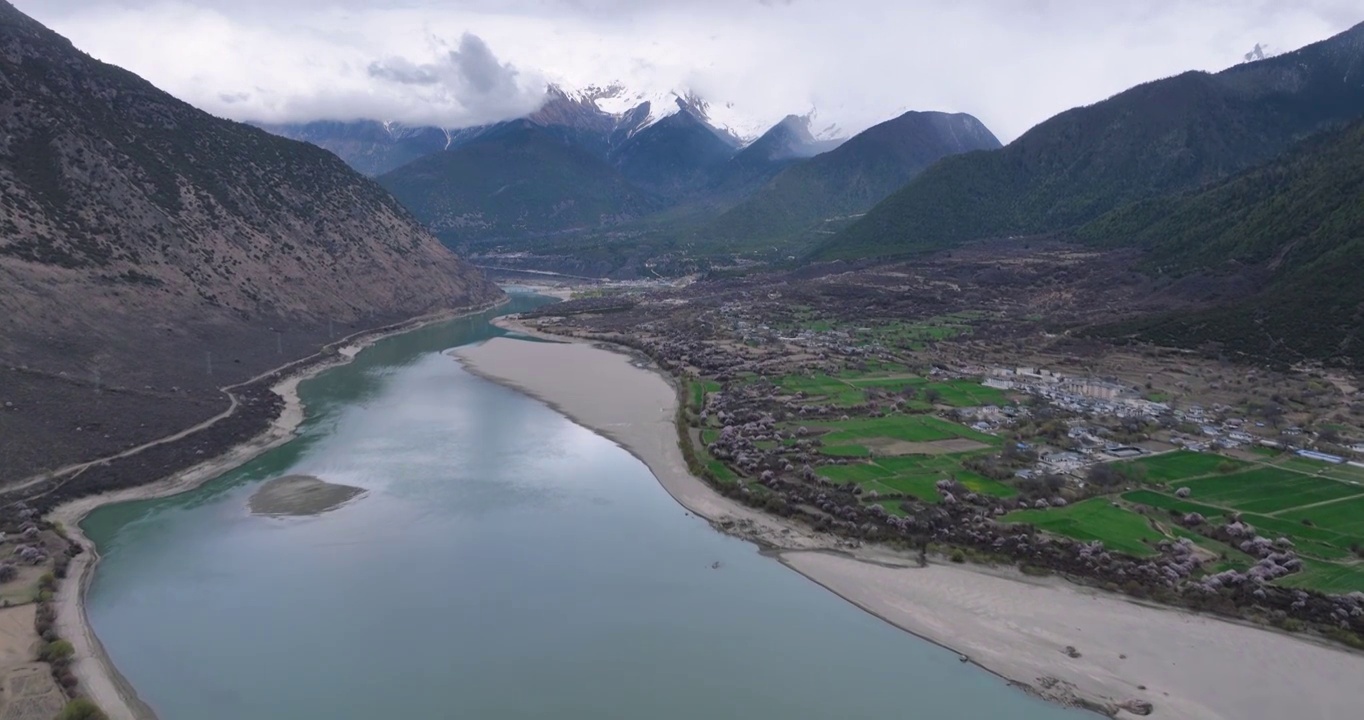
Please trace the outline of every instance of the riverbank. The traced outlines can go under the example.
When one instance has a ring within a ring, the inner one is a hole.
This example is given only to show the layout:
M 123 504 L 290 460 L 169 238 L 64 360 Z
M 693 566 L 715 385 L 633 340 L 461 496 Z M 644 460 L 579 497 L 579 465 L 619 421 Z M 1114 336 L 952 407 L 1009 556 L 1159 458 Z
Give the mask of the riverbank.
M 269 390 L 283 400 L 282 407 L 267 429 L 249 441 L 229 448 L 215 457 L 148 484 L 87 496 L 56 506 L 46 519 L 63 527 L 71 542 L 79 544 L 84 551 L 73 558 L 55 597 L 57 633 L 73 645 L 71 668 L 79 682 L 80 691 L 103 709 L 111 720 L 155 720 L 156 716 L 114 666 L 89 623 L 83 602 L 99 558 L 95 546 L 80 530 L 80 522 L 95 509 L 108 504 L 163 497 L 189 491 L 271 449 L 290 441 L 305 418 L 305 409 L 297 391 L 301 382 L 353 359 L 361 350 L 387 337 L 442 322 L 487 311 L 508 302 L 505 297 L 497 302 L 475 308 L 456 309 L 420 317 L 401 324 L 358 333 L 329 346 L 334 352 L 325 351 L 262 374 L 258 379 L 281 375 Z
M 1177 610 L 1135 603 L 1124 597 L 1077 587 L 1057 578 L 1031 578 L 1010 570 L 964 565 L 932 565 L 919 569 L 906 559 L 875 548 L 852 548 L 835 538 L 757 511 L 724 497 L 690 474 L 677 443 L 675 420 L 677 395 L 668 378 L 624 354 L 553 336 L 559 343 L 533 343 L 501 338 L 454 352 L 472 372 L 530 394 L 621 445 L 645 462 L 663 486 L 681 505 L 725 531 L 760 542 L 791 568 L 860 607 L 905 630 L 957 652 L 986 669 L 1056 702 L 1093 707 L 1123 718 L 1150 702 L 1151 717 L 1175 719 L 1246 720 L 1292 717 L 1324 720 L 1350 716 L 1364 699 L 1364 690 L 1350 680 L 1364 675 L 1364 656 L 1273 631 Z M 533 334 L 525 328 L 503 321 L 502 326 Z

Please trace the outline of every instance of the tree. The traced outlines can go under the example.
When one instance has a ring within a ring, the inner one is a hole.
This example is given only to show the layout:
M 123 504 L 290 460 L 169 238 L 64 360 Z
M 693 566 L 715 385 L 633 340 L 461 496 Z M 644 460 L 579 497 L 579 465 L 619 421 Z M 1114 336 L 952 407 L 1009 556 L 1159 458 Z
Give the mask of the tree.
M 55 720 L 108 720 L 107 716 L 99 707 L 89 700 L 84 698 L 76 698 L 67 703 Z
M 48 662 L 70 658 L 74 653 L 74 648 L 70 642 L 65 640 L 56 640 L 45 645 L 39 655 L 41 660 Z

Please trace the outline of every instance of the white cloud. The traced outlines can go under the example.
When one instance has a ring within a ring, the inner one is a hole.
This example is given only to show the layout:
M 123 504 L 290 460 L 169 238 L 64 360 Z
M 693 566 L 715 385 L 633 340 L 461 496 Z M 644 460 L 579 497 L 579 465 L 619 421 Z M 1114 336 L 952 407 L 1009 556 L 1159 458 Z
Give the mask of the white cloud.
M 1215 70 L 1234 64 L 1258 42 L 1286 50 L 1329 36 L 1364 18 L 1355 0 L 1209 0 L 1198 4 L 1169 0 L 1140 3 L 1096 3 L 1089 0 L 960 0 L 933 4 L 895 0 L 472 0 L 457 2 L 434 0 L 182 0 L 151 2 L 95 0 L 17 0 L 16 4 L 100 59 L 127 67 L 198 107 L 236 119 L 270 121 L 371 118 L 455 127 L 520 115 L 534 105 L 546 80 L 579 86 L 616 81 L 647 91 L 689 88 L 765 123 L 817 106 L 822 120 L 856 131 L 911 108 L 974 113 L 1006 142 L 1059 110 L 1099 100 L 1134 84 L 1190 69 Z

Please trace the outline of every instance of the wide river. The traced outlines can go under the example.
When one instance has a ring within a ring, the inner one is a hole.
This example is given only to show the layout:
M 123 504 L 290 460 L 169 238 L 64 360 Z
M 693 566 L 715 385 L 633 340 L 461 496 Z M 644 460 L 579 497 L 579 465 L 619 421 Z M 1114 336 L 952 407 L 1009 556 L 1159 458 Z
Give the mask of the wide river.
M 301 386 L 309 417 L 298 439 L 192 492 L 165 499 L 110 506 L 93 513 L 82 526 L 103 554 L 87 600 L 90 619 L 113 661 L 162 720 L 604 719 L 794 719 L 1046 720 L 1095 716 L 1044 704 L 942 649 L 893 628 L 682 510 L 634 456 L 535 400 L 471 375 L 440 351 L 500 334 L 487 320 L 543 301 L 519 295 L 496 313 L 448 322 L 385 340 Z M 293 472 L 366 488 L 367 494 L 334 512 L 307 518 L 273 519 L 249 515 L 246 499 L 262 481 Z

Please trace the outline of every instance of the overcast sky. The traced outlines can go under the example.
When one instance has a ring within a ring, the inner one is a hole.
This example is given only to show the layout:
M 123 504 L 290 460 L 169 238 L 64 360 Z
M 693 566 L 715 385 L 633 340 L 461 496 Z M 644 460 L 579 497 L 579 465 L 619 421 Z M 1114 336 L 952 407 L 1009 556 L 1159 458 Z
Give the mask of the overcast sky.
M 1058 111 L 1102 99 L 1131 85 L 1190 69 L 1218 70 L 1236 63 L 1259 42 L 1278 53 L 1330 36 L 1364 20 L 1364 3 L 1354 0 L 794 0 L 13 0 L 14 4 L 101 60 L 124 66 L 197 107 L 234 119 L 270 122 L 366 118 L 458 127 L 517 116 L 535 107 L 547 81 L 578 87 L 617 81 L 651 93 L 687 88 L 756 122 L 773 123 L 788 113 L 818 109 L 820 118 L 854 132 L 909 109 L 970 112 L 1007 142 Z

